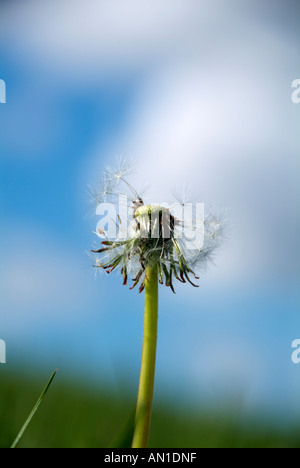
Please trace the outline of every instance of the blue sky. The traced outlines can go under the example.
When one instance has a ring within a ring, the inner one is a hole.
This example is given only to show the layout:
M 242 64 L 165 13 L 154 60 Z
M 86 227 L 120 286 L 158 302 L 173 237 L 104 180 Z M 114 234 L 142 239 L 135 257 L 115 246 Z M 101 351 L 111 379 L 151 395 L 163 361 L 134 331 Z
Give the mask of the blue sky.
M 95 277 L 85 252 L 91 247 L 97 218 L 89 215 L 87 184 L 96 185 L 103 168 L 119 154 L 133 155 L 137 162 L 134 183 L 144 180 L 150 184 L 154 201 L 169 201 L 172 190 L 188 183 L 201 202 L 225 205 L 231 212 L 231 229 L 228 241 L 215 266 L 202 278 L 200 290 L 179 287 L 176 297 L 161 289 L 160 320 L 156 392 L 199 403 L 210 399 L 216 404 L 220 397 L 237 398 L 245 411 L 267 410 L 275 414 L 292 416 L 299 413 L 300 368 L 291 363 L 291 342 L 300 335 L 299 304 L 299 209 L 299 107 L 291 102 L 291 82 L 300 77 L 299 56 L 298 2 L 293 1 L 227 2 L 216 0 L 195 5 L 193 1 L 140 2 L 129 0 L 125 9 L 115 2 L 83 1 L 30 2 L 9 1 L 0 6 L 0 76 L 7 84 L 7 104 L 0 106 L 1 216 L 1 276 L 2 290 L 1 338 L 7 342 L 8 366 L 16 367 L 26 364 L 41 369 L 59 367 L 62 375 L 68 376 L 79 370 L 88 380 L 104 379 L 117 387 L 124 376 L 132 388 L 136 388 L 140 361 L 143 309 L 143 297 L 122 287 L 119 277 Z

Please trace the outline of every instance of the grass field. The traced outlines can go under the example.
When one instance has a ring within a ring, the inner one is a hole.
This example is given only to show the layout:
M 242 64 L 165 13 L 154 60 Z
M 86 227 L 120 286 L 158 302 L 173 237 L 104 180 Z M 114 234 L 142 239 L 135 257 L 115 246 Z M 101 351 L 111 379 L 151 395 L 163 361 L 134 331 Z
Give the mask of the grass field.
M 56 378 L 46 397 L 21 441 L 18 447 L 39 448 L 80 448 L 109 447 L 133 412 L 135 403 L 135 396 L 128 393 L 122 399 L 114 397 L 115 393 L 106 388 L 94 390 L 84 385 L 62 383 L 60 378 Z M 154 448 L 243 447 L 281 447 L 300 447 L 300 429 L 281 430 L 260 420 L 245 421 L 240 419 L 237 411 L 228 411 L 226 416 L 210 410 L 204 412 L 196 411 L 190 414 L 184 412 L 182 408 L 171 407 L 156 399 L 153 415 L 150 442 L 149 446 Z M 5 373 L 2 373 L 0 388 L 0 447 L 5 448 L 10 446 L 33 406 L 45 382 L 41 376 L 27 378 Z

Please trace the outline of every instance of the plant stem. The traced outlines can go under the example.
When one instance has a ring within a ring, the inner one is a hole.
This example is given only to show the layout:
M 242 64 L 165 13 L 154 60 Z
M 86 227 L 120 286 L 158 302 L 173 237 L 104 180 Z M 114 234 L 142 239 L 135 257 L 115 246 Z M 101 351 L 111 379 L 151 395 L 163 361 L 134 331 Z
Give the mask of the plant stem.
M 138 395 L 135 422 L 135 427 L 132 446 L 134 448 L 146 448 L 148 440 L 150 426 L 154 384 L 156 355 L 157 335 L 158 309 L 158 270 L 157 265 L 146 268 L 145 283 L 145 301 L 144 324 L 143 345 L 140 378 Z

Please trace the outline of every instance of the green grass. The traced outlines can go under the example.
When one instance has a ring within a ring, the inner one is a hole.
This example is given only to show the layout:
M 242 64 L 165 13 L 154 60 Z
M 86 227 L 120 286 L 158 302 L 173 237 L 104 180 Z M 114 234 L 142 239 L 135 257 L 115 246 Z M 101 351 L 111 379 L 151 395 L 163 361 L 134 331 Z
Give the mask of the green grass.
M 32 448 L 62 448 L 109 447 L 132 413 L 135 405 L 135 396 L 126 392 L 121 400 L 109 389 L 91 389 L 87 386 L 70 383 L 66 384 L 58 373 L 56 378 L 38 411 L 32 420 L 18 446 Z M 237 411 L 232 411 L 230 417 L 227 409 L 227 416 L 206 410 L 204 415 L 201 411 L 189 415 L 183 409 L 170 407 L 156 398 L 153 414 L 149 446 L 157 448 L 235 447 L 300 447 L 300 423 L 299 430 L 280 430 L 256 420 L 242 422 Z M 0 447 L 5 448 L 10 446 L 24 423 L 43 387 L 49 372 L 34 378 L 14 375 L 1 372 L 0 397 Z

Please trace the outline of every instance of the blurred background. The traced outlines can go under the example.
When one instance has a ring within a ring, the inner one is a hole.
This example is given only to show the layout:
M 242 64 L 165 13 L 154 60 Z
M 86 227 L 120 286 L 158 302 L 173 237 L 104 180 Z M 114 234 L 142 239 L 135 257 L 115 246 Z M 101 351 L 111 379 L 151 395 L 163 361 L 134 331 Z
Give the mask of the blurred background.
M 9 444 L 54 368 L 60 369 L 46 402 L 22 441 L 25 446 L 105 446 L 134 407 L 141 356 L 144 298 L 122 286 L 119 276 L 95 276 L 87 253 L 93 244 L 97 217 L 92 215 L 87 185 L 97 186 L 104 167 L 121 154 L 137 159 L 133 184 L 150 183 L 150 201 L 173 201 L 172 192 L 188 184 L 200 202 L 228 207 L 231 216 L 229 239 L 214 265 L 200 281 L 200 289 L 177 285 L 176 297 L 166 288 L 160 289 L 160 312 L 154 413 L 150 445 L 160 447 L 300 445 L 300 367 L 291 362 L 292 341 L 300 338 L 299 287 L 299 128 L 300 106 L 292 103 L 292 81 L 299 78 L 300 6 L 298 0 L 164 0 L 128 0 L 121 2 L 114 0 L 1 0 L 0 5 L 0 76 L 7 84 L 6 104 L 0 104 L 1 224 L 1 295 L 0 338 L 6 341 L 8 363 L 0 366 L 0 387 L 1 447 Z

